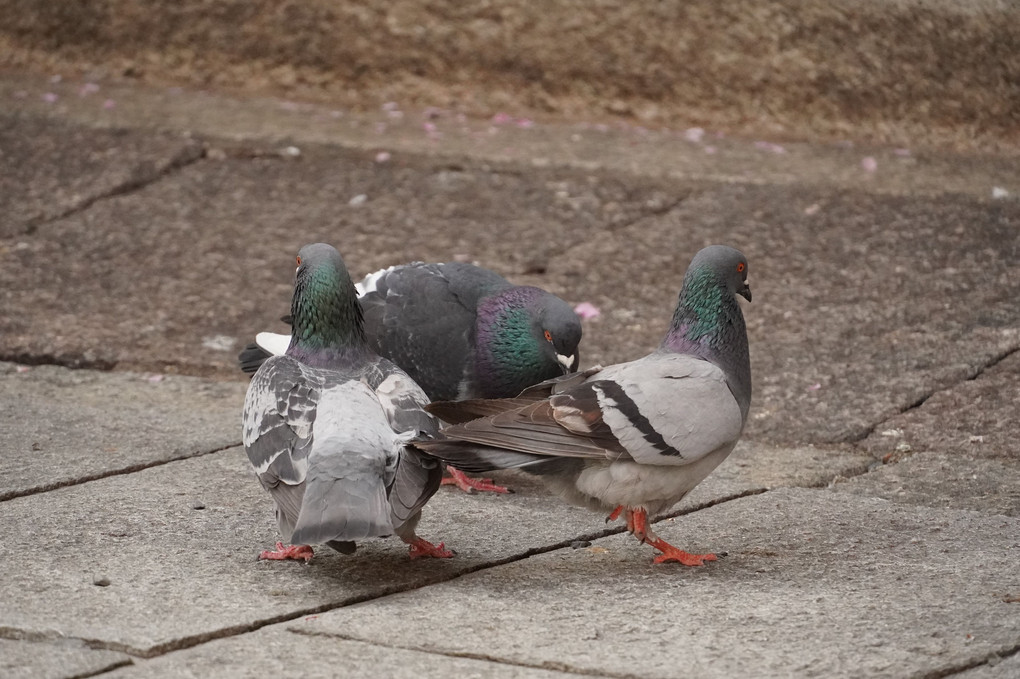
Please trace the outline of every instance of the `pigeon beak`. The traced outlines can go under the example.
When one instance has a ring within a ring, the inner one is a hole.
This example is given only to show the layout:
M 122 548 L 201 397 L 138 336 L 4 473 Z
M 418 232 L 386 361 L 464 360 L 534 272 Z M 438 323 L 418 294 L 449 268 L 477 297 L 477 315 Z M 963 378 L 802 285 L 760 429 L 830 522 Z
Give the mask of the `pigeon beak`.
M 578 365 L 579 359 L 578 355 L 567 356 L 556 353 L 557 360 L 563 367 L 565 373 L 571 373 L 576 371 Z
M 737 292 L 742 296 L 750 303 L 752 299 L 752 294 L 748 284 L 745 282 L 742 288 Z

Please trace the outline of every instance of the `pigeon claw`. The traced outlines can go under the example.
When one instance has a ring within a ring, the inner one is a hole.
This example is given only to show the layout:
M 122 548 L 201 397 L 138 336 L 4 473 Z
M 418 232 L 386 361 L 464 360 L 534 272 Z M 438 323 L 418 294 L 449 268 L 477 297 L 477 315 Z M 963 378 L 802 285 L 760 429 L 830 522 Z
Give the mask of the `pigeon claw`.
M 310 561 L 314 554 L 313 548 L 309 545 L 295 545 L 285 546 L 280 542 L 276 542 L 276 551 L 266 550 L 260 553 L 258 559 L 263 560 L 302 560 L 306 562 Z
M 675 561 L 685 566 L 702 566 L 705 562 L 718 560 L 716 554 L 692 554 L 681 550 L 673 546 L 659 538 L 647 541 L 648 544 L 664 553 L 655 557 L 653 561 L 656 564 Z
M 467 476 L 464 472 L 452 467 L 448 467 L 449 476 L 442 479 L 441 485 L 456 485 L 458 488 L 467 493 L 473 493 L 477 491 L 507 494 L 513 492 L 505 487 L 494 484 L 492 479 L 478 478 L 472 478 Z
M 422 538 L 416 538 L 410 543 L 409 556 L 412 560 L 423 557 L 440 558 L 452 558 L 455 554 L 453 551 L 445 549 L 445 543 L 440 543 L 435 545 Z
M 621 513 L 624 509 L 623 505 L 618 505 L 607 517 L 605 521 L 607 524 L 617 520 Z

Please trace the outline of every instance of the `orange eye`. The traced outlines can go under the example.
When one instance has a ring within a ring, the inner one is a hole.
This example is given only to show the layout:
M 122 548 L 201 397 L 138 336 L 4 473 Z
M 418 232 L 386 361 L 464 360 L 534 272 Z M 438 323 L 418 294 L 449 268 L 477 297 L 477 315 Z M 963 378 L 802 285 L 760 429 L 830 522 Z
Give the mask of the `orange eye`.
M 544 336 L 547 341 L 552 342 L 552 336 L 550 332 L 551 331 L 545 330 L 544 332 Z
M 745 263 L 743 262 L 739 262 L 736 267 L 737 272 L 739 273 L 743 273 L 746 267 Z
M 300 256 L 297 256 L 296 261 L 298 266 L 300 266 L 302 261 Z

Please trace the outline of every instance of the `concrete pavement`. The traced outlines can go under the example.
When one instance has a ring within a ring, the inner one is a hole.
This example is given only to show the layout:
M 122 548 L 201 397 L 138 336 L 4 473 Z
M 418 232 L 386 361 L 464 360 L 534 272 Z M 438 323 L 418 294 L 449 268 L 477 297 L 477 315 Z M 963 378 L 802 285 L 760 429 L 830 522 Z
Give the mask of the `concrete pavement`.
M 353 112 L 283 100 L 8 75 L 0 79 L 2 184 L 0 195 L 0 512 L 10 535 L 0 561 L 0 672 L 5 676 L 387 676 L 850 676 L 1015 677 L 1020 656 L 1020 458 L 1016 421 L 1020 280 L 1013 265 L 1020 239 L 1020 161 L 1016 156 L 800 143 L 631 127 L 476 120 L 449 111 Z M 310 565 L 255 562 L 256 553 L 276 539 L 270 500 L 253 479 L 238 443 L 244 380 L 234 369 L 234 354 L 255 330 L 278 328 L 289 301 L 293 251 L 312 239 L 335 243 L 356 274 L 410 259 L 468 259 L 602 310 L 585 325 L 582 364 L 632 359 L 654 347 L 666 326 L 682 273 L 692 253 L 708 242 L 734 243 L 748 254 L 755 302 L 746 306 L 756 393 L 745 439 L 728 461 L 655 527 L 666 539 L 691 550 L 726 552 L 719 561 L 697 569 L 651 565 L 652 552 L 594 514 L 562 505 L 525 477 L 507 474 L 512 496 L 466 496 L 445 488 L 427 506 L 420 532 L 457 550 L 455 559 L 412 563 L 396 540 L 368 541 L 351 558 L 321 550 Z

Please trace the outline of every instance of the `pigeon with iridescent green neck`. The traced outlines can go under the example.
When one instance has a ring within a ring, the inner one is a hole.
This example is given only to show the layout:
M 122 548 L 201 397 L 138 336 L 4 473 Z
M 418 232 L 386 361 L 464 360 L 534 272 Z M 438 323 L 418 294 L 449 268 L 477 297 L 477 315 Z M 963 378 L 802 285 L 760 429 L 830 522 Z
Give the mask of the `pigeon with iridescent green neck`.
M 427 264 L 419 262 L 391 267 L 367 276 L 358 286 L 368 342 L 373 349 L 407 371 L 432 400 L 451 400 L 511 397 L 541 381 L 575 371 L 579 361 L 578 347 L 582 332 L 580 319 L 567 302 L 538 287 L 514 285 L 494 272 L 468 263 Z M 255 370 L 268 355 L 282 353 L 290 343 L 290 336 L 264 332 L 238 356 L 244 371 Z M 456 484 L 465 490 L 475 489 L 507 492 L 487 479 L 471 479 L 451 469 Z
M 737 294 L 751 300 L 747 279 L 747 259 L 737 250 L 724 246 L 711 246 L 697 253 L 686 273 L 670 328 L 656 352 L 637 360 L 546 381 L 510 399 L 432 403 L 427 409 L 451 424 L 438 439 L 421 440 L 414 445 L 469 472 L 514 467 L 538 476 L 571 503 L 608 513 L 611 520 L 624 515 L 629 530 L 640 540 L 663 552 L 654 560 L 696 565 L 716 559 L 714 554 L 689 554 L 670 545 L 652 532 L 647 515 L 663 512 L 678 502 L 730 454 L 742 432 L 751 402 L 751 377 L 746 329 Z
M 299 252 L 291 314 L 294 333 L 285 354 L 264 360 L 249 384 L 243 412 L 243 443 L 261 484 L 269 491 L 276 505 L 279 528 L 284 540 L 294 544 L 261 553 L 263 559 L 312 559 L 312 544 L 323 543 L 343 553 L 353 553 L 357 541 L 395 534 L 410 546 L 410 556 L 450 557 L 452 553 L 415 535 L 423 504 L 438 490 L 442 472 L 438 461 L 406 445 L 412 438 L 434 436 L 439 432 L 436 420 L 422 409 L 428 398 L 405 372 L 373 352 L 367 343 L 354 285 L 338 252 L 327 244 L 306 245 Z

